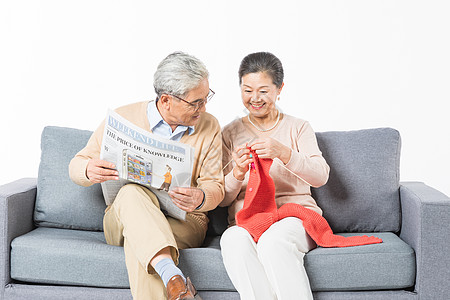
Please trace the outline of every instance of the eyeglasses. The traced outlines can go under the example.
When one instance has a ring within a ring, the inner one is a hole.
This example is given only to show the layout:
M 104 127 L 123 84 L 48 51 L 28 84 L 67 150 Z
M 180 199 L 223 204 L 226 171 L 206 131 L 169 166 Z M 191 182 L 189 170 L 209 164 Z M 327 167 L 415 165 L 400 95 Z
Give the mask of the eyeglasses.
M 211 99 L 215 94 L 215 92 L 213 90 L 209 89 L 209 93 L 206 99 L 198 99 L 191 102 L 189 102 L 175 95 L 169 94 L 172 96 L 188 104 L 196 111 L 201 107 L 211 100 Z

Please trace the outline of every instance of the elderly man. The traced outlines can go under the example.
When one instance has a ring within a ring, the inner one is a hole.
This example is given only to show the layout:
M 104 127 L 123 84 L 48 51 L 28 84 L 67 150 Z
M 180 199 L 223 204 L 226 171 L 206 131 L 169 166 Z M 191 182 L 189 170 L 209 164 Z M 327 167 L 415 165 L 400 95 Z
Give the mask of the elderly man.
M 161 211 L 156 196 L 149 190 L 137 184 L 127 184 L 119 191 L 113 204 L 106 209 L 104 220 L 105 237 L 108 244 L 124 247 L 125 255 L 131 290 L 134 299 L 200 299 L 190 280 L 177 268 L 179 249 L 201 246 L 206 235 L 208 220 L 206 212 L 215 208 L 221 201 L 224 194 L 221 164 L 221 129 L 216 119 L 205 111 L 205 105 L 214 93 L 209 87 L 208 72 L 201 61 L 185 53 L 177 52 L 168 56 L 160 63 L 154 76 L 154 86 L 157 96 L 156 101 L 135 103 L 118 108 L 116 112 L 139 127 L 158 135 L 189 145 L 195 148 L 191 187 L 175 187 L 169 193 L 174 203 L 188 213 L 185 222 L 164 215 Z M 79 185 L 86 186 L 110 180 L 118 180 L 118 173 L 114 164 L 99 159 L 101 143 L 104 127 L 104 121 L 93 134 L 85 147 L 72 160 L 69 167 L 71 179 Z

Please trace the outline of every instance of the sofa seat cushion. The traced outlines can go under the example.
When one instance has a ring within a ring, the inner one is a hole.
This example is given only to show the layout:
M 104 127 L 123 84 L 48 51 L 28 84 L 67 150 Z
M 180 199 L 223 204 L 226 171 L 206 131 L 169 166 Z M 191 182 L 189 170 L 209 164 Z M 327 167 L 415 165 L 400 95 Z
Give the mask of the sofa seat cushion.
M 123 248 L 106 244 L 103 232 L 41 227 L 13 240 L 11 244 L 11 278 L 21 281 L 36 283 L 106 287 L 129 288 L 128 278 Z M 213 247 L 180 250 L 180 266 L 186 275 L 191 277 L 197 288 L 203 290 L 235 291 L 233 286 L 227 275 L 223 265 L 219 247 Z M 218 245 L 218 240 L 214 243 Z
M 128 278 L 124 258 L 123 248 L 107 245 L 102 232 L 94 232 L 52 228 L 38 228 L 13 240 L 11 255 L 11 277 L 17 280 L 36 283 L 125 288 L 129 287 Z M 305 256 L 305 264 L 313 291 L 344 290 L 365 290 L 398 289 L 409 287 L 414 284 L 415 272 L 415 260 L 413 250 L 393 233 L 376 233 L 383 240 L 382 244 L 343 248 L 318 248 L 311 251 Z M 203 248 L 180 250 L 180 267 L 186 275 L 191 277 L 196 286 L 200 290 L 233 291 L 234 287 L 228 277 L 222 261 L 219 243 L 220 237 L 208 237 Z
M 103 232 L 64 229 L 40 227 L 28 233 L 13 240 L 11 244 L 11 277 L 17 280 L 28 282 L 51 284 L 125 288 L 129 287 L 123 247 L 113 246 L 106 244 Z
M 416 267 L 415 254 L 413 249 L 396 235 L 389 232 L 382 233 L 364 233 L 367 235 L 373 235 L 381 238 L 384 243 L 378 244 L 340 248 L 317 248 L 309 252 L 305 257 L 305 267 L 307 271 L 313 291 L 342 291 L 396 289 L 401 289 L 411 287 L 414 285 L 416 274 Z M 347 236 L 362 235 L 353 233 L 345 233 L 340 235 Z

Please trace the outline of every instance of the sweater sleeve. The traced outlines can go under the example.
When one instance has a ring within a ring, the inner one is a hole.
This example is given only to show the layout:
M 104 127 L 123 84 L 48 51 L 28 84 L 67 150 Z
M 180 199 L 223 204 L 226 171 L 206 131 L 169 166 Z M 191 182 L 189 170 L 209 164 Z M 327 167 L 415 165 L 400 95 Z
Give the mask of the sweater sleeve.
M 220 127 L 216 121 L 210 127 L 210 132 L 212 132 L 212 139 L 207 147 L 201 150 L 204 154 L 201 161 L 197 162 L 201 165 L 197 167 L 200 168 L 199 176 L 196 180 L 197 186 L 205 192 L 205 200 L 203 206 L 195 211 L 203 212 L 210 211 L 217 207 L 222 200 L 224 195 L 222 166 L 220 162 L 222 157 L 222 137 Z
M 86 187 L 94 184 L 88 179 L 86 175 L 86 171 L 87 165 L 90 159 L 96 158 L 96 159 L 100 157 L 100 151 L 104 126 L 104 120 L 101 124 L 91 136 L 87 144 L 83 149 L 79 151 L 71 161 L 69 165 L 69 175 L 72 181 L 77 184 Z
M 225 130 L 223 133 L 222 147 L 223 151 L 223 158 L 222 162 L 224 167 L 224 183 L 225 193 L 223 201 L 218 206 L 224 207 L 229 206 L 237 197 L 241 189 L 243 181 L 237 180 L 234 176 L 232 171 L 234 166 L 234 162 L 232 158 L 232 142 L 228 136 L 228 134 Z
M 285 166 L 291 171 L 301 178 L 313 187 L 319 187 L 323 185 L 328 181 L 329 171 L 330 169 L 321 152 L 318 146 L 316 136 L 312 128 L 308 122 L 305 122 L 301 128 L 297 138 L 298 152 L 293 150 L 289 161 Z

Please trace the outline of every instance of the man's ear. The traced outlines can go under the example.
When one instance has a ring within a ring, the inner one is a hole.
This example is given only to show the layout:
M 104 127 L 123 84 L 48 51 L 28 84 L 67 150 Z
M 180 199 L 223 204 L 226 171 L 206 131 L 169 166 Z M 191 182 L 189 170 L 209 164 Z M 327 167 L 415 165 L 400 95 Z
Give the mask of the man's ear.
M 171 105 L 171 98 L 170 96 L 166 94 L 162 94 L 159 99 L 158 102 L 160 103 L 161 107 L 165 109 L 165 110 L 169 110 Z

